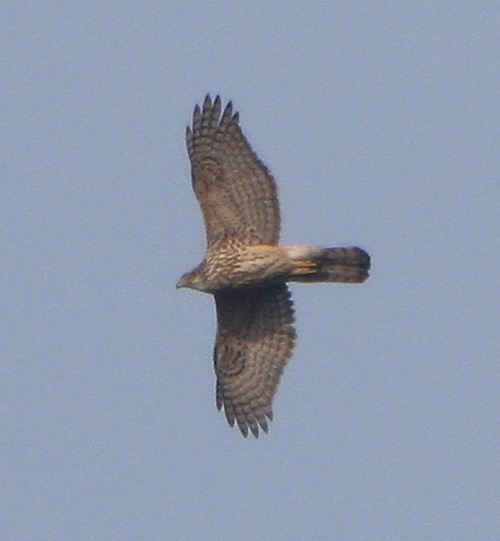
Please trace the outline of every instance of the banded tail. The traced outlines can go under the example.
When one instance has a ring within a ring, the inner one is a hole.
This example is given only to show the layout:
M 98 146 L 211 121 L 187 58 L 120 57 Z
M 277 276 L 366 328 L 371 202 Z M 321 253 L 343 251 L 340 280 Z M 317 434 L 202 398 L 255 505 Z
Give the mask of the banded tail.
M 322 282 L 361 283 L 365 281 L 369 275 L 368 271 L 370 267 L 370 256 L 363 250 L 356 247 L 324 248 L 311 246 L 293 246 L 284 248 L 289 259 L 294 264 L 288 280 L 295 282 L 311 283 Z

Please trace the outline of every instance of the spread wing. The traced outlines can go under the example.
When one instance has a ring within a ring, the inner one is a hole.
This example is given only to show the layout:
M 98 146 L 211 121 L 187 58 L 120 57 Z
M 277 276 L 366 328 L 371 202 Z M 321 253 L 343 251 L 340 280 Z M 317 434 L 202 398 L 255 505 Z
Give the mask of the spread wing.
M 246 437 L 249 429 L 258 438 L 259 427 L 266 432 L 268 431 L 267 419 L 272 420 L 272 402 L 285 366 L 292 354 L 296 337 L 293 325 L 294 319 L 294 311 L 289 291 L 285 283 L 266 288 L 250 289 L 215 294 L 218 325 L 214 354 L 214 365 L 217 378 L 216 395 L 218 409 L 224 408 L 228 423 L 233 426 L 236 421 L 242 433 Z
M 231 101 L 227 104 L 221 117 L 221 101 L 218 95 L 212 104 L 211 98 L 207 94 L 202 109 L 197 105 L 194 111 L 192 129 L 188 127 L 186 131 L 186 142 L 191 163 L 193 188 L 202 210 L 206 228 L 208 248 L 221 237 L 235 236 L 245 244 L 277 244 L 280 231 L 280 213 L 276 185 L 270 173 L 252 150 L 241 130 L 237 113 L 233 114 Z

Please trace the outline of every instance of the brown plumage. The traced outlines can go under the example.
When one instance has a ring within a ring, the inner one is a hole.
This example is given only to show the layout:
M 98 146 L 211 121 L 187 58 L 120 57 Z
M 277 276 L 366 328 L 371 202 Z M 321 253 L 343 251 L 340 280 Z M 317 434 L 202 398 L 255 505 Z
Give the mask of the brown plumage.
M 192 128 L 187 127 L 186 140 L 192 171 L 193 187 L 204 217 L 207 240 L 207 252 L 204 261 L 192 271 L 182 276 L 177 287 L 187 287 L 212 294 L 215 298 L 218 324 L 214 353 L 214 366 L 217 378 L 216 397 L 218 409 L 224 408 L 228 422 L 232 427 L 236 421 L 243 435 L 247 436 L 249 429 L 257 438 L 260 430 L 268 431 L 268 420 L 272 420 L 272 402 L 283 371 L 292 354 L 296 338 L 294 327 L 294 310 L 286 282 L 328 282 L 361 283 L 367 279 L 370 262 L 369 254 L 358 248 L 324 248 L 312 246 L 278 247 L 280 231 L 280 211 L 275 180 L 252 150 L 241 130 L 237 113 L 233 114 L 231 102 L 227 104 L 223 112 L 219 95 L 213 102 L 207 94 L 202 109 L 197 105 L 194 110 Z

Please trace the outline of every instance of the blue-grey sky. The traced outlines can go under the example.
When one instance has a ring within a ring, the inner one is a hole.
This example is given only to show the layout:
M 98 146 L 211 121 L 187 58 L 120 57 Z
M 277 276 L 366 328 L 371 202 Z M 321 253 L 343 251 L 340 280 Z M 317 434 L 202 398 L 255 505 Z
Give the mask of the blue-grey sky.
M 500 6 L 497 2 L 221 1 L 205 2 L 3 2 L 0 19 L 1 113 L 1 247 L 0 480 L 2 491 L 0 538 L 7 540 L 147 540 L 180 539 L 305 540 L 497 540 L 500 535 L 500 129 Z M 174 287 L 179 276 L 201 260 L 204 249 L 204 227 L 190 184 L 183 132 L 195 105 L 208 92 L 233 100 L 246 135 L 278 181 L 283 209 L 283 242 L 362 246 L 372 254 L 373 276 L 362 286 L 293 286 L 300 344 L 279 388 L 270 435 L 244 440 L 216 410 L 211 356 L 215 324 L 212 298 Z

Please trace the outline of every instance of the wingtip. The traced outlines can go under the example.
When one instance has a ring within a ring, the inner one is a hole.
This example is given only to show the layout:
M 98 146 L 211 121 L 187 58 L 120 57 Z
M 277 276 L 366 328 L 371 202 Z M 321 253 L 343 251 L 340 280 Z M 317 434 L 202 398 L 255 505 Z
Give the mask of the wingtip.
M 225 124 L 230 123 L 233 115 L 232 110 L 233 112 L 233 109 L 232 103 L 230 100 L 226 105 L 223 112 L 221 120 L 221 124 Z
M 193 124 L 201 115 L 201 109 L 199 105 L 197 104 L 196 103 L 193 113 Z
M 248 427 L 248 425 L 246 424 L 242 424 L 238 423 L 238 428 L 239 426 L 240 431 L 244 438 L 247 438 L 249 434 Z M 253 434 L 253 429 L 252 432 Z
M 202 105 L 196 104 L 193 114 L 193 121 L 199 118 L 210 111 L 219 113 L 222 108 L 222 99 L 218 93 L 212 101 L 211 93 L 207 93 L 203 101 Z M 221 123 L 234 122 L 239 123 L 239 112 L 233 113 L 233 105 L 232 101 L 228 101 L 224 108 L 222 116 L 220 120 Z

